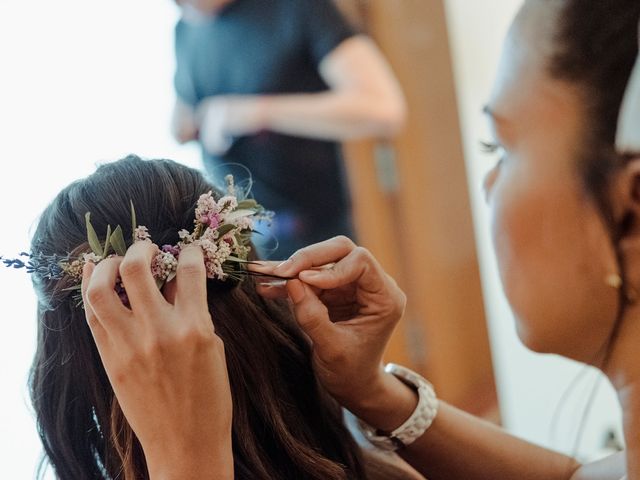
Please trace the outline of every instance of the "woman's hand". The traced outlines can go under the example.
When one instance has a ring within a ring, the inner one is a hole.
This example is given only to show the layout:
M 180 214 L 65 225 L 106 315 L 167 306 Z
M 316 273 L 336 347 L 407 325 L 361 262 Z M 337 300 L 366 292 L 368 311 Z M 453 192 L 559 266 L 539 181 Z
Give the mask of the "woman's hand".
M 313 342 L 314 364 L 317 376 L 326 389 L 342 404 L 362 418 L 367 418 L 368 401 L 381 402 L 385 393 L 403 387 L 395 378 L 383 373 L 382 357 L 388 341 L 405 308 L 406 299 L 404 293 L 367 250 L 357 246 L 346 237 L 338 237 L 301 249 L 285 262 L 277 266 L 265 262 L 255 268 L 259 272 L 285 277 L 298 277 L 285 285 L 262 286 L 259 293 L 270 298 L 288 296 L 291 300 L 297 321 Z M 398 426 L 407 418 L 391 419 L 389 426 Z M 384 428 L 379 419 L 376 426 Z M 413 406 L 408 406 L 409 415 Z
M 180 253 L 176 279 L 167 285 L 164 296 L 157 287 L 151 272 L 151 261 L 159 249 L 149 242 L 138 242 L 129 249 L 125 256 L 105 259 L 97 265 L 87 264 L 83 272 L 82 293 L 87 319 L 108 376 L 121 408 L 144 450 L 151 479 L 233 478 L 233 461 L 231 447 L 232 404 L 223 343 L 215 333 L 207 305 L 206 276 L 202 251 L 196 247 L 187 247 Z M 114 290 L 118 276 L 122 279 L 131 307 L 125 307 Z

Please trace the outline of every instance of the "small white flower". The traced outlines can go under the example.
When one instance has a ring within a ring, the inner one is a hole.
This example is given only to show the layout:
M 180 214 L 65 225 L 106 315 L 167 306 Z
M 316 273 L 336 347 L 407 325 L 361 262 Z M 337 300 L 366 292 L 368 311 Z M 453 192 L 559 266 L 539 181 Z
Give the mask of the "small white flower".
M 85 263 L 91 262 L 95 264 L 99 263 L 102 259 L 102 256 L 96 254 L 92 252 L 88 253 L 84 253 L 82 258 Z
M 134 234 L 134 242 L 143 241 L 151 242 L 151 238 L 147 228 L 146 226 L 139 226 L 135 229 Z

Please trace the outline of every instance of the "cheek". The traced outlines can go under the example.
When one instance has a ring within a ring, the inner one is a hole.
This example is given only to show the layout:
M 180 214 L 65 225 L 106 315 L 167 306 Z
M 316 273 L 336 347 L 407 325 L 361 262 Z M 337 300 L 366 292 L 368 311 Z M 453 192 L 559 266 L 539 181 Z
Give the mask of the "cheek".
M 522 181 L 512 177 L 508 183 L 497 184 L 492 200 L 492 235 L 504 290 L 516 317 L 519 336 L 525 345 L 536 351 L 560 354 L 586 362 L 606 339 L 612 327 L 617 303 L 617 292 L 604 283 L 607 274 L 616 271 L 615 260 L 606 231 L 595 208 L 580 195 L 578 188 L 571 188 L 571 180 L 538 182 Z

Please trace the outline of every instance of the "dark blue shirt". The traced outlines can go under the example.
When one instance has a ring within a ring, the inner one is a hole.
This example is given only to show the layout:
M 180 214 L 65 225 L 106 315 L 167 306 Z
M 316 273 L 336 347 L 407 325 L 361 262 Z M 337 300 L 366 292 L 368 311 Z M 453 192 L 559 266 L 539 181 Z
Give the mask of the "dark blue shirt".
M 281 94 L 322 92 L 329 88 L 318 73 L 318 67 L 323 58 L 343 41 L 356 33 L 337 10 L 331 0 L 234 0 L 210 20 L 198 25 L 181 21 L 176 25 L 175 42 L 177 65 L 174 86 L 182 102 L 195 106 L 207 96 L 235 94 Z M 250 169 L 254 182 L 253 192 L 256 199 L 266 207 L 276 212 L 275 234 L 281 246 L 275 256 L 284 257 L 302 246 L 340 234 L 352 235 L 349 205 L 340 147 L 337 143 L 303 138 L 263 131 L 256 135 L 236 138 L 226 154 L 217 157 L 203 152 L 206 168 L 212 172 L 220 163 L 239 163 Z

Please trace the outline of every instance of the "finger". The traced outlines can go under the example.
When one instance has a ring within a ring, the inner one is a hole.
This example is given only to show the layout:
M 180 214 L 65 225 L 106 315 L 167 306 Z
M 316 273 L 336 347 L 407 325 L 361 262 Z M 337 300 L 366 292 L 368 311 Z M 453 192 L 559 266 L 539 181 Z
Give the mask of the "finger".
M 120 265 L 122 261 L 122 257 L 114 257 L 103 260 L 91 270 L 89 266 L 83 275 L 85 310 L 90 316 L 89 321 L 94 324 L 96 320 L 107 333 L 111 334 L 126 328 L 132 315 L 131 311 L 123 305 L 121 300 L 115 290 L 116 283 L 118 279 Z
M 344 236 L 339 236 L 328 240 L 305 247 L 297 251 L 287 260 L 279 265 L 274 269 L 274 273 L 280 276 L 297 276 L 301 271 L 339 261 L 346 256 L 357 247 L 350 239 Z
M 175 304 L 177 308 L 204 309 L 208 311 L 207 292 L 207 279 L 204 255 L 201 248 L 193 245 L 189 245 L 180 252 L 175 280 L 176 282 L 176 289 Z
M 135 242 L 127 251 L 125 256 L 120 265 L 119 271 L 133 312 L 149 316 L 155 317 L 161 308 L 167 303 L 160 291 L 152 274 L 151 268 L 154 257 L 158 254 L 159 250 L 157 246 L 149 242 Z
M 320 346 L 330 344 L 335 337 L 336 331 L 336 327 L 331 321 L 329 317 L 327 308 L 319 299 L 309 286 L 298 280 L 292 280 L 286 283 L 296 319 L 301 328 L 311 339 L 314 344 Z
M 305 270 L 299 273 L 299 278 L 305 283 L 324 290 L 334 289 L 352 283 L 357 283 L 358 287 L 370 292 L 377 292 L 386 289 L 386 274 L 382 268 L 369 251 L 361 247 L 356 247 L 345 257 L 330 268 L 324 269 Z
M 105 339 L 106 333 L 105 329 L 100 323 L 95 313 L 89 304 L 87 297 L 87 291 L 95 266 L 92 262 L 88 262 L 84 265 L 82 273 L 81 292 L 86 320 L 96 343 L 101 343 Z

